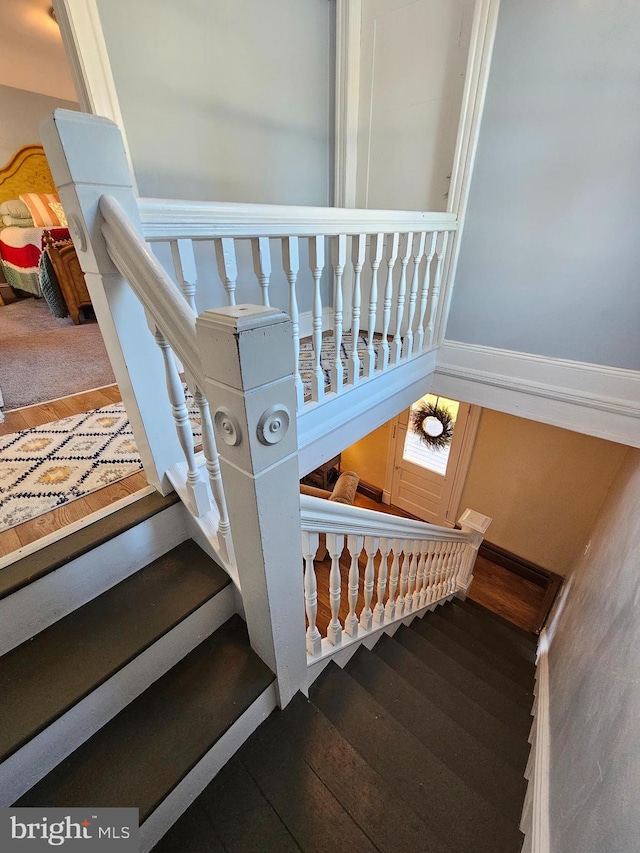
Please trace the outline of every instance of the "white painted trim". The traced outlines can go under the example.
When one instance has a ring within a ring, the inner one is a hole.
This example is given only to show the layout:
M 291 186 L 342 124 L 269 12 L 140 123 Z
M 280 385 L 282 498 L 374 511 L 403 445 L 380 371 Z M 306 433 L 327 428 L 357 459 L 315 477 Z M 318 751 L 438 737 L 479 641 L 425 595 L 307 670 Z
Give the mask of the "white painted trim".
M 549 806 L 550 798 L 550 712 L 548 652 L 549 647 L 546 629 L 542 630 L 539 641 L 536 680 L 536 697 L 533 710 L 534 720 L 530 738 L 532 748 L 527 775 L 529 782 L 520 828 L 525 835 L 525 848 L 533 853 L 551 853 L 550 842 Z
M 97 0 L 52 0 L 78 98 L 82 110 L 95 115 L 107 117 L 116 123 L 121 131 L 127 159 L 130 168 L 134 190 L 137 192 L 132 160 L 126 136 L 124 123 L 118 99 L 97 5 Z
M 148 853 L 183 813 L 262 722 L 275 709 L 277 702 L 275 681 L 261 695 L 253 704 L 222 736 L 217 742 L 160 804 L 143 824 L 140 829 L 140 853 Z
M 188 654 L 235 613 L 233 587 L 228 585 L 114 674 L 11 756 L 0 767 L 0 804 L 5 807 L 13 803 L 159 678 Z
M 337 0 L 336 5 L 335 107 L 334 166 L 334 207 L 354 208 L 356 204 L 357 153 L 360 72 L 361 6 L 361 0 Z
M 458 222 L 458 232 L 450 242 L 440 303 L 436 320 L 435 339 L 439 341 L 444 337 L 458 261 L 482 119 L 497 25 L 500 0 L 477 0 L 474 15 L 456 146 L 447 209 L 456 215 Z
M 640 443 L 640 371 L 629 370 L 445 340 L 438 353 L 433 392 L 530 419 L 638 447 Z

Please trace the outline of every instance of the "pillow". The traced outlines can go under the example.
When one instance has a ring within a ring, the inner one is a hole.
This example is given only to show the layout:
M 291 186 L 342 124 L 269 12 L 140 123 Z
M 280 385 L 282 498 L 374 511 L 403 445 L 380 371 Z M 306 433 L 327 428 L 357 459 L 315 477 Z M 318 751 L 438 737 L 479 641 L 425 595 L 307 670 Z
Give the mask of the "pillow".
M 26 193 L 19 196 L 20 200 L 26 204 L 30 212 L 36 227 L 60 227 L 61 224 L 54 210 L 48 205 L 53 202 L 59 204 L 60 200 L 57 194 L 45 193 Z
M 12 217 L 16 219 L 32 219 L 30 211 L 26 204 L 18 199 L 13 199 L 3 202 L 0 206 L 0 215 Z
M 14 226 L 18 227 L 27 228 L 34 227 L 34 223 L 32 217 L 26 218 L 19 218 L 7 215 L 3 215 L 2 218 L 2 224 L 5 226 Z
M 68 223 L 66 217 L 61 201 L 53 201 L 49 203 L 49 207 L 57 217 L 59 221 L 59 225 L 62 227 L 68 227 Z

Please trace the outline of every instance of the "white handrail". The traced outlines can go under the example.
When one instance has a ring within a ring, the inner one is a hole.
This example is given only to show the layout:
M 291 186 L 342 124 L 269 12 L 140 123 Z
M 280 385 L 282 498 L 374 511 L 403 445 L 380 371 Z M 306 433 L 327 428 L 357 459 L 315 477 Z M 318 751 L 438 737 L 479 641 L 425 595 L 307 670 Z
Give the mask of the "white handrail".
M 342 208 L 188 201 L 144 198 L 139 200 L 138 205 L 144 233 L 147 240 L 172 240 L 184 238 L 207 239 L 227 237 L 247 238 L 296 236 L 300 237 L 350 235 L 373 233 L 455 231 L 458 226 L 455 214 L 449 213 L 413 211 L 348 209 Z

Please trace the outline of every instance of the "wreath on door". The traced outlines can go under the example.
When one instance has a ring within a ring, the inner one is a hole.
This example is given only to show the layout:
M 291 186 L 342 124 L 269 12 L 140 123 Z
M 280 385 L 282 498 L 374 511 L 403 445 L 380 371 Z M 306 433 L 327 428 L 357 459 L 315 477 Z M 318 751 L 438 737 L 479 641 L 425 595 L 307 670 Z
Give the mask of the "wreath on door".
M 453 434 L 455 421 L 447 409 L 437 402 L 425 402 L 411 413 L 411 429 L 419 437 L 422 442 L 433 449 L 444 449 L 450 444 Z

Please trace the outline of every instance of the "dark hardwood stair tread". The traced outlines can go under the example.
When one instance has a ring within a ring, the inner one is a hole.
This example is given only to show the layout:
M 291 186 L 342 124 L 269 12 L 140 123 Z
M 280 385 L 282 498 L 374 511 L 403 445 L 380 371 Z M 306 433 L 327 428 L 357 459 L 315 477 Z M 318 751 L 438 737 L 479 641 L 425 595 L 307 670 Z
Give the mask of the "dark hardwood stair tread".
M 163 837 L 153 848 L 153 853 L 226 853 L 207 816 L 196 801 L 176 822 Z
M 3 724 L 0 730 L 0 760 L 5 759 L 96 688 L 230 583 L 229 576 L 192 541 L 188 540 L 0 658 L 0 691 L 3 709 Z
M 514 640 L 494 630 L 493 626 L 479 619 L 470 611 L 457 606 L 453 602 L 449 602 L 437 611 L 439 616 L 458 628 L 479 643 L 509 661 L 520 666 L 534 678 L 535 674 L 535 652 L 521 646 L 518 639 Z
M 351 744 L 413 810 L 438 836 L 443 843 L 448 844 L 458 853 L 520 853 L 523 838 L 516 825 L 509 822 L 500 813 L 468 787 L 438 758 L 410 733 L 346 672 L 331 663 L 312 686 L 310 695 L 313 702 Z
M 37 807 L 116 806 L 139 807 L 142 823 L 228 729 L 273 681 L 274 676 L 250 648 L 246 628 L 240 617 L 234 616 L 143 693 L 24 795 L 16 805 Z
M 526 789 L 526 780 L 498 755 L 490 750 L 444 713 L 426 697 L 404 680 L 402 676 L 375 654 L 362 647 L 346 667 L 346 671 L 363 687 L 400 723 L 442 761 L 477 794 L 488 801 L 509 820 L 517 824 L 520 818 Z
M 524 773 L 529 753 L 529 745 L 526 738 L 514 736 L 514 731 L 466 694 L 447 681 L 440 673 L 430 667 L 399 642 L 388 636 L 384 636 L 376 645 L 374 650 L 376 655 L 390 666 L 410 684 L 439 708 L 460 726 L 498 755 L 516 771 L 520 774 Z
M 451 684 L 471 698 L 479 705 L 518 734 L 524 733 L 528 735 L 531 725 L 530 713 L 520 704 L 514 702 L 439 649 L 412 627 L 403 626 L 394 634 L 394 639 L 437 672 Z
M 531 660 L 535 661 L 538 639 L 536 635 L 524 630 L 488 609 L 469 598 L 462 600 L 455 598 L 451 600 L 452 605 L 474 616 L 484 624 L 491 627 L 491 630 L 503 637 L 507 638 L 522 649 L 526 653 L 533 656 Z
M 414 620 L 410 629 L 417 632 L 442 652 L 454 660 L 468 671 L 484 681 L 502 695 L 529 711 L 533 703 L 532 685 L 528 688 L 515 682 L 493 667 L 486 657 L 474 653 L 445 633 L 428 616 L 424 619 Z

